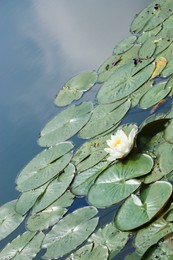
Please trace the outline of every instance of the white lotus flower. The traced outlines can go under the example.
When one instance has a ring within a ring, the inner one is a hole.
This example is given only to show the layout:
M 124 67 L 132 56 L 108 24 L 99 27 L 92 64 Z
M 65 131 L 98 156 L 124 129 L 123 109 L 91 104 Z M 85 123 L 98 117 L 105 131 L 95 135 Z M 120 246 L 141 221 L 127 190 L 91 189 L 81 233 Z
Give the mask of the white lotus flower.
M 111 135 L 111 139 L 107 141 L 108 148 L 103 149 L 108 153 L 111 155 L 106 159 L 111 162 L 118 159 L 126 157 L 130 152 L 134 145 L 134 139 L 136 135 L 137 131 L 137 126 L 134 125 L 134 128 L 133 128 L 128 136 L 126 134 L 122 129 L 118 130 L 117 131 L 114 135 Z

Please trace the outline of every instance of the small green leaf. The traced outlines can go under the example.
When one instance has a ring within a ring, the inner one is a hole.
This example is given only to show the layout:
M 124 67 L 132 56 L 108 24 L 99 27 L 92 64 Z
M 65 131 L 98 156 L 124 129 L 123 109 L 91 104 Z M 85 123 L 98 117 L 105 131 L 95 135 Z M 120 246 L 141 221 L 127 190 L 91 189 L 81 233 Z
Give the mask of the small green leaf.
M 134 44 L 137 38 L 137 37 L 133 35 L 131 36 L 130 36 L 119 43 L 114 49 L 114 53 L 119 54 L 121 54 L 125 52 L 131 48 L 132 48 L 132 47 Z

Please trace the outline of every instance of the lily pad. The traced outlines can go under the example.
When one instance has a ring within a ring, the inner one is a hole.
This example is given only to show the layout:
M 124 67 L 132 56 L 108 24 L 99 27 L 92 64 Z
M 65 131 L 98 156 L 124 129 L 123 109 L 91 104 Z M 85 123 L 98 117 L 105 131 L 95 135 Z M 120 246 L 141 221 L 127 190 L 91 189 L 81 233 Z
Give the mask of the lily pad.
M 131 25 L 131 31 L 137 33 L 138 33 L 142 31 L 148 31 L 153 29 L 165 21 L 173 12 L 172 8 L 172 4 L 171 0 L 166 1 L 164 2 L 160 0 L 156 0 L 158 1 L 153 1 L 150 5 L 140 12 L 135 18 Z
M 151 30 L 144 32 L 138 36 L 137 42 L 141 44 L 142 44 L 147 40 L 150 38 L 152 38 L 152 37 L 157 35 L 162 29 L 162 25 L 160 25 L 155 28 Z
M 139 88 L 130 95 L 131 103 L 131 107 L 134 107 L 138 105 L 140 100 L 144 94 L 148 92 L 152 86 L 152 82 L 150 81 L 149 81 L 145 83 Z
M 46 184 L 34 190 L 30 190 L 22 193 L 18 200 L 16 204 L 16 212 L 22 215 L 23 215 L 30 210 L 35 203 L 37 199 L 45 190 L 48 184 Z
M 17 182 L 16 180 L 17 185 L 17 189 L 20 191 L 27 191 L 38 188 L 39 187 L 51 180 L 52 178 L 56 176 L 67 166 L 70 161 L 72 157 L 72 152 L 68 152 L 70 153 L 67 153 L 63 156 L 58 159 L 54 162 L 54 161 L 47 166 L 37 171 L 33 171 L 29 172 L 24 170 L 18 177 Z
M 163 99 L 168 95 L 171 89 L 169 88 L 165 88 L 165 83 L 161 83 L 163 84 L 156 85 L 154 86 L 146 93 L 144 95 L 141 99 L 139 104 L 142 109 L 146 109 L 156 104 Z
M 152 57 L 157 47 L 156 43 L 154 41 L 155 38 L 153 37 L 151 37 L 147 39 L 142 45 L 139 51 L 139 58 L 144 59 Z
M 173 144 L 173 120 L 171 120 L 166 128 L 164 132 L 164 135 L 163 136 L 166 141 L 172 144 Z
M 78 132 L 87 122 L 89 120 L 93 106 L 91 102 L 83 102 L 81 105 L 69 107 L 69 108 L 65 110 L 60 113 L 49 122 L 46 125 L 41 132 L 41 135 L 39 139 L 39 145 L 44 146 L 50 146 L 55 145 L 60 142 L 64 141 L 68 139 Z
M 123 232 L 119 230 L 115 227 L 113 223 L 110 223 L 105 226 L 106 227 L 101 228 L 95 233 L 93 233 L 91 237 L 87 240 L 90 242 L 92 242 L 97 245 L 101 245 L 104 246 L 104 245 L 108 248 L 109 252 L 114 252 L 114 256 L 118 254 L 124 247 L 128 241 L 129 239 L 129 233 L 127 232 Z
M 114 49 L 114 53 L 117 54 L 121 54 L 125 52 L 131 48 L 132 48 L 132 47 L 134 44 L 137 38 L 137 37 L 133 35 L 131 36 L 130 36 L 119 43 Z
M 78 173 L 86 170 L 92 167 L 101 161 L 107 154 L 104 150 L 104 149 L 106 145 L 106 141 L 110 135 L 111 134 L 102 137 L 96 138 L 95 138 L 85 143 L 77 150 L 72 159 L 72 160 L 76 167 Z
M 35 204 L 33 208 L 33 213 L 38 212 L 46 208 L 61 196 L 67 189 L 72 181 L 73 177 L 74 177 L 75 169 L 74 165 L 70 163 L 64 170 L 60 175 L 51 182 L 49 184 L 46 188 L 43 194 L 40 195 Z
M 86 240 L 90 234 L 94 231 L 96 227 L 98 222 L 98 218 L 93 218 L 97 213 L 97 209 L 93 207 L 86 207 L 79 209 L 68 215 L 57 223 L 52 229 L 46 236 L 43 242 L 43 248 L 47 249 L 46 253 L 43 258 L 56 258 L 61 257 L 66 254 L 69 253 Z
M 107 168 L 108 164 L 108 162 L 100 162 L 100 163 L 93 167 L 76 175 L 76 176 L 71 186 L 71 188 L 72 192 L 76 195 L 87 195 L 90 188 L 93 184 L 98 176 Z
M 57 96 L 55 100 L 55 104 L 59 106 L 65 106 L 71 104 L 74 100 L 78 100 L 83 94 L 84 92 L 88 90 L 96 83 L 97 77 L 97 73 L 93 71 L 94 72 L 84 72 L 74 77 L 67 82 L 60 91 Z
M 14 200 L 7 203 L 0 207 L 0 240 L 4 239 L 6 237 L 11 233 L 21 224 L 25 217 L 15 211 L 16 205 L 17 200 Z
M 150 221 L 165 205 L 170 197 L 172 193 L 172 186 L 170 183 L 162 181 L 158 181 L 148 186 L 141 191 L 140 196 L 133 194 L 124 202 L 118 211 L 116 216 L 115 219 L 115 224 L 117 228 L 124 231 L 127 230 L 131 230 L 141 226 L 146 223 Z
M 151 79 L 156 78 L 154 77 L 159 76 L 166 66 L 167 64 L 167 59 L 164 57 L 158 57 L 157 59 L 156 57 L 155 64 L 155 68 L 152 74 Z
M 155 152 L 159 159 L 159 166 L 162 171 L 166 174 L 171 173 L 169 172 L 173 171 L 173 162 L 172 158 L 173 150 L 173 145 L 165 142 L 161 144 L 160 144 L 156 150 Z
M 99 105 L 96 107 L 89 121 L 79 133 L 81 138 L 90 138 L 98 135 L 103 133 L 111 128 L 115 126 L 116 127 L 120 120 L 123 118 L 130 108 L 131 103 L 129 99 L 125 102 L 123 104 L 121 100 L 121 102 L 115 102 L 116 104 L 110 103 L 112 104 Z
M 63 196 L 58 199 L 52 204 L 48 207 L 40 212 L 34 213 L 37 212 L 33 210 L 32 213 L 27 220 L 27 221 L 26 225 L 28 230 L 32 231 L 36 231 L 46 229 L 52 226 L 58 222 L 63 216 L 67 211 L 66 207 L 68 207 L 72 204 L 74 196 L 72 193 L 68 192 L 66 192 Z
M 142 66 L 148 62 L 143 60 L 142 64 L 137 64 L 136 66 L 131 62 L 119 68 L 103 85 L 100 89 L 97 95 L 98 101 L 101 103 L 108 103 L 117 101 L 125 97 L 126 97 L 136 90 L 146 82 L 150 77 L 152 73 L 154 68 L 154 64 L 151 64 L 142 69 Z M 139 72 L 139 68 L 141 68 L 140 70 Z
M 142 256 L 152 245 L 154 245 L 162 238 L 173 232 L 173 224 L 168 222 L 163 218 L 161 217 L 155 221 L 147 227 L 140 230 L 138 232 L 135 238 L 135 245 L 137 253 Z
M 145 175 L 150 172 L 153 166 L 153 161 L 151 157 L 147 155 L 141 154 L 137 154 L 131 156 L 123 161 L 118 162 L 114 164 L 103 172 L 97 179 L 89 191 L 88 196 L 88 201 L 93 205 L 101 208 L 110 206 L 126 198 L 138 188 L 141 184 L 140 180 L 135 179 L 133 178 L 139 177 Z
M 27 231 L 13 240 L 12 242 L 7 244 L 7 245 L 0 253 L 0 259 L 3 260 L 11 259 L 20 260 L 26 259 L 27 260 L 32 260 L 40 250 L 42 242 L 44 238 L 44 233 L 40 232 L 36 234 L 36 232 L 31 232 Z

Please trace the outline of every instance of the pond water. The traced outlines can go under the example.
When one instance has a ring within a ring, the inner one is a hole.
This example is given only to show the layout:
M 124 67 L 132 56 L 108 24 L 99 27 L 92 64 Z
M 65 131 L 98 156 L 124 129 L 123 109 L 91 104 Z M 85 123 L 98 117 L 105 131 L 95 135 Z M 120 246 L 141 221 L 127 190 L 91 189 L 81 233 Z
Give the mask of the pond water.
M 39 133 L 43 126 L 61 109 L 56 107 L 53 102 L 56 94 L 66 81 L 74 75 L 86 70 L 97 70 L 104 60 L 110 56 L 115 45 L 130 34 L 129 31 L 130 24 L 136 14 L 151 2 L 151 0 L 123 0 L 119 1 L 109 0 L 82 1 L 78 0 L 68 1 L 41 0 L 31 1 L 27 0 L 19 1 L 14 1 L 2 0 L 0 3 L 0 12 L 1 20 L 0 27 L 1 31 L 0 66 L 0 82 L 1 90 L 0 101 L 1 105 L 0 116 L 1 120 L 0 133 L 1 137 L 0 154 L 0 163 L 1 167 L 0 182 L 0 203 L 1 205 L 18 197 L 18 193 L 15 189 L 15 178 L 20 171 L 36 154 L 42 150 L 37 144 Z M 5 240 L 3 244 L 9 241 Z

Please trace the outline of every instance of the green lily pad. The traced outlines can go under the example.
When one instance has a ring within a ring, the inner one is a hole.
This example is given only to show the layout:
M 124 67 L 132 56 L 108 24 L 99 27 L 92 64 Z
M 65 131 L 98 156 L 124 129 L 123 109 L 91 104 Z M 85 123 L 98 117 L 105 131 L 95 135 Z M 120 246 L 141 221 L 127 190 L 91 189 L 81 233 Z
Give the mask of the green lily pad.
M 106 145 L 106 141 L 110 135 L 110 134 L 105 136 L 93 139 L 85 143 L 77 150 L 72 159 L 72 160 L 76 167 L 78 173 L 86 170 L 92 167 L 100 162 L 107 154 L 104 150 L 104 149 Z
M 163 136 L 166 141 L 172 144 L 173 144 L 173 120 L 171 120 L 168 125 L 164 131 L 164 135 Z
M 150 38 L 152 38 L 152 37 L 157 35 L 162 29 L 162 25 L 160 25 L 155 28 L 151 30 L 144 32 L 138 36 L 137 42 L 141 44 L 142 44 Z
M 75 260 L 82 260 L 80 259 L 84 260 L 88 260 L 88 256 L 91 251 L 93 248 L 93 244 L 86 244 L 86 245 L 80 248 L 76 251 L 71 254 L 67 259 L 68 260 L 74 259 Z
M 35 204 L 33 208 L 33 212 L 35 213 L 40 211 L 46 208 L 61 196 L 67 189 L 72 181 L 73 177 L 74 177 L 75 169 L 74 165 L 70 163 L 64 170 L 60 175 L 51 182 L 49 184 L 46 188 L 43 194 L 40 195 Z
M 168 95 L 171 89 L 169 88 L 165 88 L 165 83 L 163 83 L 158 85 L 152 86 L 152 87 L 148 92 L 144 94 L 144 95 L 141 99 L 139 104 L 142 109 L 146 109 L 156 104 L 163 99 Z
M 124 231 L 127 230 L 131 230 L 141 226 L 146 223 L 150 221 L 165 205 L 170 197 L 172 193 L 172 186 L 170 183 L 162 181 L 158 181 L 148 186 L 142 190 L 140 195 L 139 197 L 136 195 L 132 194 L 122 205 L 118 211 L 116 216 L 115 219 L 115 224 L 117 228 Z
M 42 242 L 44 238 L 44 233 L 40 232 L 36 234 L 36 232 L 31 232 L 27 231 L 13 240 L 12 242 L 7 244 L 7 245 L 0 253 L 0 259 L 3 260 L 11 259 L 20 260 L 32 260 L 40 250 Z
M 157 244 L 159 245 L 154 245 L 153 247 L 148 250 L 144 256 L 144 259 L 148 260 L 151 259 L 156 259 L 169 260 L 173 259 L 173 246 L 172 248 L 173 238 L 171 237 L 169 238 L 167 238 L 163 241 L 161 241 Z
M 87 124 L 86 124 L 82 130 L 80 130 L 79 134 L 81 138 L 90 138 L 98 135 L 103 133 L 111 128 L 115 126 L 116 127 L 120 120 L 123 118 L 130 108 L 131 103 L 129 99 L 125 102 L 123 104 L 121 100 L 121 102 L 115 102 L 116 104 L 110 103 L 112 104 L 99 105 L 95 108 L 91 117 Z
M 137 253 L 142 256 L 151 246 L 157 244 L 158 241 L 164 237 L 167 236 L 173 232 L 173 224 L 169 222 L 168 222 L 162 217 L 161 217 L 155 221 L 147 227 L 143 228 L 144 229 L 139 230 L 135 238 L 135 245 Z
M 166 125 L 169 120 L 170 119 L 162 118 L 160 119 L 154 120 L 154 121 L 150 121 L 143 126 L 142 126 L 140 131 L 137 136 L 137 146 L 140 151 L 145 151 L 149 148 L 146 146 L 150 146 L 152 138 L 153 140 L 154 138 L 154 143 L 159 137 L 159 143 L 160 141 L 160 134 L 166 127 Z M 151 119 L 152 120 L 152 116 Z
M 138 188 L 141 184 L 140 180 L 135 179 L 133 178 L 139 177 L 145 175 L 150 172 L 153 166 L 153 161 L 151 157 L 147 155 L 141 154 L 135 154 L 137 155 L 132 155 L 128 158 L 123 161 L 118 162 L 114 164 L 103 172 L 97 179 L 89 191 L 88 196 L 88 201 L 93 205 L 101 208 L 110 206 L 126 198 Z
M 46 253 L 43 258 L 56 258 L 61 257 L 66 254 L 69 253 L 86 240 L 90 234 L 94 231 L 96 227 L 98 222 L 98 218 L 93 218 L 97 213 L 97 209 L 93 207 L 86 207 L 79 209 L 68 215 L 57 223 L 52 229 L 46 236 L 43 242 L 43 248 L 47 249 Z
M 139 57 L 142 59 L 144 59 L 152 57 L 157 47 L 156 43 L 154 42 L 155 38 L 153 37 L 151 37 L 147 39 L 142 45 L 139 51 Z
M 78 100 L 83 94 L 84 92 L 88 90 L 96 83 L 97 77 L 97 73 L 93 71 L 94 72 L 84 72 L 76 76 L 71 79 L 64 85 L 62 90 L 60 90 L 55 100 L 55 104 L 59 106 L 65 106 L 71 104 L 74 100 Z
M 100 163 L 93 167 L 76 175 L 76 176 L 71 186 L 71 191 L 76 195 L 87 195 L 90 188 L 93 184 L 98 176 L 107 168 L 108 164 L 108 162 L 100 162 Z
M 145 83 L 139 88 L 131 94 L 130 95 L 131 103 L 131 107 L 134 107 L 138 105 L 140 100 L 144 95 L 144 94 L 148 92 L 152 86 L 152 82 L 150 81 L 149 81 Z
M 155 163 L 153 168 L 150 174 L 145 177 L 144 179 L 144 183 L 147 184 L 152 183 L 159 180 L 164 176 L 165 176 L 165 173 L 160 169 L 159 164 L 157 159 L 155 159 Z
M 104 245 L 108 248 L 109 252 L 114 252 L 114 256 L 118 254 L 124 247 L 128 241 L 129 239 L 129 233 L 127 232 L 123 232 L 119 230 L 115 227 L 113 223 L 110 223 L 105 226 L 106 227 L 101 228 L 95 233 L 93 233 L 91 237 L 87 240 L 97 245 L 101 245 L 104 246 Z
M 51 146 L 68 139 L 78 132 L 87 122 L 89 120 L 93 106 L 91 102 L 83 102 L 81 105 L 69 107 L 69 108 L 65 110 L 60 113 L 49 122 L 46 125 L 41 132 L 41 135 L 39 139 L 39 145 L 44 146 Z
M 161 143 L 157 148 L 155 152 L 159 159 L 159 166 L 162 171 L 166 174 L 171 173 L 169 172 L 173 171 L 173 162 L 172 158 L 173 150 L 173 145 L 165 142 L 163 143 Z
M 121 54 L 125 52 L 131 48 L 132 48 L 132 47 L 134 44 L 137 38 L 137 37 L 133 35 L 131 36 L 130 36 L 119 43 L 114 49 L 114 53 L 117 54 Z
M 38 188 L 39 187 L 51 180 L 52 178 L 56 176 L 67 166 L 70 161 L 72 157 L 72 152 L 71 152 L 66 153 L 66 154 L 55 161 L 54 161 L 45 167 L 39 170 L 35 171 L 28 172 L 28 170 L 25 171 L 25 168 L 20 174 L 17 179 L 16 184 L 17 182 L 17 189 L 20 191 L 27 191 Z
M 150 77 L 152 73 L 155 66 L 154 64 L 151 64 L 142 69 L 142 66 L 146 65 L 148 61 L 143 61 L 143 62 L 136 65 L 135 64 L 131 62 L 119 68 L 103 85 L 100 89 L 97 95 L 97 98 L 100 103 L 108 103 L 117 101 L 125 97 L 126 97 L 136 90 L 146 82 Z M 139 70 L 140 67 L 140 72 Z
M 73 193 L 67 192 L 65 194 L 58 199 L 48 207 L 40 212 L 34 213 L 37 212 L 33 210 L 32 213 L 27 220 L 26 225 L 27 229 L 31 231 L 36 231 L 46 229 L 52 226 L 58 222 L 63 216 L 67 211 L 66 207 L 68 207 L 72 204 L 74 196 L 74 195 L 71 194 Z
M 46 184 L 36 189 L 27 191 L 22 193 L 18 200 L 16 204 L 16 212 L 22 215 L 23 215 L 30 210 L 35 203 L 37 199 L 45 190 L 48 184 L 46 182 Z
M 156 0 L 158 1 L 153 1 L 150 5 L 140 12 L 135 18 L 131 25 L 131 31 L 137 33 L 138 33 L 142 31 L 148 31 L 153 29 L 165 21 L 173 12 L 172 8 L 172 4 L 171 0 L 166 1 L 164 2 L 160 0 Z
M 14 200 L 7 203 L 0 207 L 0 240 L 4 239 L 6 237 L 11 233 L 21 224 L 25 217 L 15 211 L 16 205 L 17 200 Z

